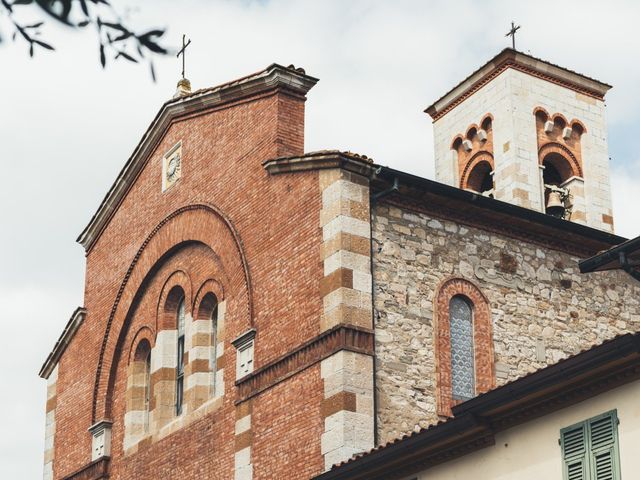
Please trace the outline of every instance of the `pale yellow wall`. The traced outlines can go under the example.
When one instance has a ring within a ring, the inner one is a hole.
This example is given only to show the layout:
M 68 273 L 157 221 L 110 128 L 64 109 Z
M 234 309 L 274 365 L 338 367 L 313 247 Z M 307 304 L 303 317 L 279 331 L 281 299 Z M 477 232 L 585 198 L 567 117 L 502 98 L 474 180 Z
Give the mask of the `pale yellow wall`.
M 406 479 L 431 480 L 548 480 L 563 479 L 560 447 L 558 443 L 560 429 L 616 408 L 620 422 L 618 429 L 620 449 L 621 479 L 628 480 L 638 478 L 640 470 L 640 380 L 575 405 L 505 431 L 497 435 L 495 445 L 427 470 L 417 475 L 411 475 Z

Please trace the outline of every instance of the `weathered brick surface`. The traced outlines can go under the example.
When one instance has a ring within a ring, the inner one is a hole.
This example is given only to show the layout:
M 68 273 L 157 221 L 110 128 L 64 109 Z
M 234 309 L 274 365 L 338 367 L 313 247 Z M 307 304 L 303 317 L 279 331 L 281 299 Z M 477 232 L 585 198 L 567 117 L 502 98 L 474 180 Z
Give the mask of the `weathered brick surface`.
M 227 224 L 208 209 L 187 209 L 164 224 L 137 258 L 136 254 L 157 225 L 180 208 L 196 204 L 215 206 L 234 226 L 250 273 L 254 328 L 258 331 L 255 355 L 256 368 L 280 356 L 319 333 L 322 302 L 318 291 L 323 272 L 320 254 L 322 232 L 319 223 L 321 201 L 318 172 L 270 177 L 260 164 L 264 159 L 303 153 L 304 100 L 281 94 L 272 94 L 173 122 L 102 234 L 87 255 L 85 300 L 88 316 L 60 361 L 57 394 L 54 478 L 60 478 L 90 463 L 91 439 L 87 430 L 93 421 L 94 386 L 104 332 L 125 275 L 132 269 L 114 314 L 106 350 L 95 418 L 108 411 L 113 421 L 113 447 L 110 478 L 233 478 L 234 448 L 235 351 L 229 342 L 251 327 L 247 310 L 248 286 L 244 277 L 240 253 Z M 124 455 L 123 443 L 128 357 L 135 333 L 145 326 L 156 333 L 165 321 L 159 311 L 164 282 L 175 271 L 183 271 L 188 279 L 185 293 L 190 302 L 186 311 L 192 314 L 200 285 L 210 278 L 219 282 L 227 302 L 224 368 L 225 395 L 219 405 L 164 438 L 141 441 L 134 453 Z M 255 478 L 299 478 L 300 471 L 309 476 L 322 470 L 320 450 L 322 386 L 317 365 L 265 392 L 256 399 L 252 422 L 252 460 Z M 177 142 L 182 140 L 182 175 L 175 185 L 161 192 L 162 156 Z M 289 443 L 274 444 L 272 436 L 286 434 Z
M 488 299 L 492 323 L 495 377 L 498 386 L 618 334 L 640 330 L 640 286 L 625 273 L 618 271 L 584 275 L 578 272 L 579 258 L 541 246 L 512 239 L 506 236 L 463 225 L 387 203 L 381 203 L 375 208 L 373 221 L 374 263 L 374 304 L 376 324 L 376 377 L 379 441 L 384 442 L 414 429 L 416 425 L 425 426 L 439 419 L 437 412 L 438 382 L 436 372 L 436 329 L 434 308 L 438 287 L 450 277 L 461 277 L 472 281 Z

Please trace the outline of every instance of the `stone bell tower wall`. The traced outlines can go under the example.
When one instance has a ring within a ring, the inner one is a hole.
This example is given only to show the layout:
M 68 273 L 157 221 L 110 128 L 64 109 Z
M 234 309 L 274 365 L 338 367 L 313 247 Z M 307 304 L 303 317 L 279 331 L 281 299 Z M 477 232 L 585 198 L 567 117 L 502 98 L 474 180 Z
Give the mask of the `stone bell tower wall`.
M 542 178 L 543 146 L 558 142 L 558 149 L 568 149 L 567 157 L 573 155 L 580 164 L 580 171 L 567 184 L 573 197 L 573 212 L 570 219 L 606 231 L 614 231 L 611 206 L 610 181 L 604 99 L 596 95 L 588 95 L 549 79 L 514 68 L 506 68 L 479 88 L 470 84 L 457 100 L 434 116 L 435 173 L 437 181 L 460 187 L 460 178 L 457 152 L 452 147 L 456 138 L 464 139 L 472 128 L 478 128 L 481 121 L 488 115 L 492 117 L 494 172 L 494 198 L 538 211 L 544 211 L 545 196 Z M 550 120 L 562 118 L 557 142 L 553 142 L 536 125 L 535 110 L 547 111 Z M 576 146 L 562 136 L 563 122 L 568 126 L 579 125 L 582 130 Z

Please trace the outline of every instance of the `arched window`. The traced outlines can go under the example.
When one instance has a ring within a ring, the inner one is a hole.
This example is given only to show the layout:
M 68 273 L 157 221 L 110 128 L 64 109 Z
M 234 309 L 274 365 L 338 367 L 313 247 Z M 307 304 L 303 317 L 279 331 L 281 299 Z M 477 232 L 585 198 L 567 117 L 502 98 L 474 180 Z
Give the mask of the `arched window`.
M 144 391 L 143 395 L 144 409 L 144 424 L 143 428 L 145 433 L 149 432 L 149 415 L 150 407 L 151 385 L 151 379 L 150 375 L 151 369 L 151 351 L 150 348 L 144 361 Z
M 466 185 L 465 188 L 481 193 L 492 191 L 494 187 L 491 164 L 487 161 L 484 160 L 477 163 L 471 170 L 466 181 Z
M 217 350 L 218 306 L 218 300 L 215 294 L 208 292 L 202 299 L 198 312 L 198 320 L 210 320 L 210 332 L 209 371 L 211 374 L 211 395 L 215 395 L 215 376 L 217 367 L 216 363 L 217 359 Z
M 495 386 L 492 328 L 490 307 L 487 299 L 477 286 L 464 278 L 451 278 L 443 283 L 437 290 L 434 303 L 436 342 L 437 413 L 442 416 L 451 416 L 451 407 L 459 403 L 489 390 Z
M 455 295 L 449 303 L 449 323 L 451 330 L 451 393 L 454 400 L 467 400 L 473 397 L 475 392 L 475 377 L 473 355 L 473 313 L 470 301 L 461 295 Z
M 544 167 L 543 178 L 545 185 L 559 186 L 575 174 L 569 161 L 561 155 L 557 153 L 550 153 L 546 156 L 545 156 L 542 163 Z
M 184 358 L 185 336 L 185 302 L 183 297 L 179 303 L 177 311 L 177 343 L 176 388 L 176 415 L 182 414 L 184 393 Z
M 475 389 L 474 354 L 472 307 L 470 301 L 461 295 L 457 295 L 451 298 L 449 305 L 449 313 L 451 344 L 452 399 L 457 400 L 466 400 L 474 397 Z
M 137 344 L 130 360 L 126 394 L 125 436 L 124 441 L 125 449 L 133 445 L 145 436 L 149 431 L 149 421 L 151 378 L 150 379 L 151 346 L 148 338 L 142 338 Z

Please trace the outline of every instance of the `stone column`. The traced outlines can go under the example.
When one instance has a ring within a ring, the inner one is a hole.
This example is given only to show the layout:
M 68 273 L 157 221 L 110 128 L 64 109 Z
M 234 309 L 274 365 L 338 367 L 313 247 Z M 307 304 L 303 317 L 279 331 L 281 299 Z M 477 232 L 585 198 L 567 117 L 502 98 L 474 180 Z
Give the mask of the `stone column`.
M 570 178 L 561 185 L 562 188 L 566 188 L 570 191 L 571 215 L 567 220 L 583 224 L 587 224 L 587 218 L 586 214 L 587 212 L 585 196 L 584 179 L 575 176 Z
M 251 480 L 253 475 L 253 469 L 251 459 L 251 450 L 253 438 L 253 434 L 251 426 L 252 418 L 252 403 L 249 399 L 236 407 L 235 440 L 234 473 L 234 480 Z
M 150 422 L 150 430 L 157 433 L 160 428 L 170 422 L 175 416 L 175 394 L 176 372 L 177 340 L 177 330 L 163 330 L 158 332 L 151 356 L 151 379 Z
M 223 360 L 221 360 L 224 352 L 224 323 L 225 301 L 217 305 L 218 312 L 215 338 L 212 339 L 212 319 L 201 319 L 193 320 L 189 334 L 189 340 L 185 343 L 189 346 L 188 355 L 189 361 L 185 368 L 185 403 L 188 407 L 189 412 L 194 411 L 212 397 L 220 397 L 224 391 L 224 385 L 222 379 Z M 216 346 L 212 344 L 212 340 L 216 342 Z
M 342 324 L 348 324 L 372 330 L 371 255 L 371 241 L 369 183 L 367 177 L 338 168 L 319 171 L 322 196 L 322 209 L 320 215 L 320 223 L 323 230 L 322 258 L 324 266 L 324 276 L 320 284 L 320 291 L 323 301 L 323 314 L 321 320 L 321 332 Z M 325 422 L 321 442 L 321 449 L 327 471 L 334 464 L 348 459 L 354 454 L 371 449 L 374 445 L 373 376 L 373 358 L 364 354 L 347 351 L 339 351 L 321 362 L 321 374 L 324 385 L 324 397 L 321 410 Z
M 56 429 L 55 413 L 57 398 L 56 391 L 58 372 L 58 367 L 56 366 L 47 379 L 47 393 L 46 414 L 45 437 L 44 466 L 43 480 L 53 480 L 54 445 L 54 441 Z

